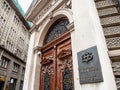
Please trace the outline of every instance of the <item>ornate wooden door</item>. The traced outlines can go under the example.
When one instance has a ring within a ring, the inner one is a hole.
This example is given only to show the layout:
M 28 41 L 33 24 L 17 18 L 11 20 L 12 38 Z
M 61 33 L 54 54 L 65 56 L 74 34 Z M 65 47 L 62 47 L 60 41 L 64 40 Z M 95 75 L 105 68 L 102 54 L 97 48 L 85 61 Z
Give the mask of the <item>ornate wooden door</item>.
M 44 46 L 43 45 L 42 52 L 41 70 L 40 79 L 40 90 L 74 90 L 73 81 L 73 77 L 72 60 L 72 54 L 71 45 L 70 32 L 68 32 L 62 35 L 58 38 L 56 39 L 52 42 Z

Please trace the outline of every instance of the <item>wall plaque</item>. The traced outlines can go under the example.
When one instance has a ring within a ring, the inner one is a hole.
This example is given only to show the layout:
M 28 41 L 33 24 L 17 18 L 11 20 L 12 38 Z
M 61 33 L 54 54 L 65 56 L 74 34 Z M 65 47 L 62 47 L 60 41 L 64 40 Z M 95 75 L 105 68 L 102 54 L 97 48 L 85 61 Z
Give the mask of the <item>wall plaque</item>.
M 78 60 L 79 72 L 80 80 L 80 84 L 84 84 L 93 83 L 103 82 L 102 71 L 101 72 L 101 67 L 98 55 L 97 48 L 98 47 L 94 46 L 92 47 L 87 49 L 80 52 L 78 52 Z

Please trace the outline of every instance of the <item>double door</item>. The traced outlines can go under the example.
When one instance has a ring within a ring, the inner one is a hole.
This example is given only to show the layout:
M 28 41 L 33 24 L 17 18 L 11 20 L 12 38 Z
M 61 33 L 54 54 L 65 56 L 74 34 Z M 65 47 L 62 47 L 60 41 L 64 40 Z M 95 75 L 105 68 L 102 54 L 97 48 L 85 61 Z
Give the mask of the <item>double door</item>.
M 59 40 L 55 42 L 50 45 L 47 46 L 47 45 L 43 48 L 42 49 L 42 57 L 41 66 L 42 64 L 41 68 L 40 81 L 40 90 L 74 90 L 73 77 L 72 59 L 72 55 L 71 42 L 70 38 L 66 40 L 62 40 L 60 43 L 60 40 Z

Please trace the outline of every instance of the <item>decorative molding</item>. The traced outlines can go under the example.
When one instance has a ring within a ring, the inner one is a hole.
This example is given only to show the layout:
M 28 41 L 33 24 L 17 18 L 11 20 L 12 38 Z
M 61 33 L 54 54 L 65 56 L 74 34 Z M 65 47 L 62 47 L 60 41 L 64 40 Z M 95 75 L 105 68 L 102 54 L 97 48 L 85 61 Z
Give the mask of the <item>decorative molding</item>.
M 120 89 L 120 62 L 116 62 L 112 63 L 112 66 L 115 77 L 116 83 L 118 90 Z
M 53 12 L 51 12 L 48 14 L 48 18 L 51 19 L 53 18 Z
M 39 53 L 37 52 L 41 52 L 41 47 L 40 46 L 36 46 L 33 50 L 34 50 L 34 54 Z
M 116 49 L 120 48 L 120 37 L 116 37 L 112 38 L 107 38 L 106 41 L 107 45 L 109 49 Z
M 71 31 L 71 32 L 74 31 L 74 22 L 71 23 L 67 25 L 67 29 Z
M 60 52 L 57 56 L 58 58 L 61 62 L 59 65 L 61 71 L 63 72 L 65 69 L 65 68 L 69 68 L 70 71 L 72 71 L 72 53 L 71 49 L 66 49 L 68 50 L 64 50 L 60 51 Z
M 115 76 L 119 76 L 120 78 L 120 62 L 114 62 L 116 63 L 112 63 L 112 65 L 113 71 Z
M 116 77 L 116 81 L 117 89 L 118 90 L 120 89 L 120 77 Z
M 70 56 L 68 56 L 70 57 L 59 59 L 63 62 L 59 64 L 59 65 L 60 68 L 59 68 L 62 72 L 66 69 L 64 68 L 69 68 L 70 71 L 72 71 L 72 57 Z
M 43 57 L 43 60 L 41 62 L 42 65 L 47 65 L 53 63 L 53 56 L 48 56 L 50 57 Z
M 72 1 L 70 0 L 68 0 L 68 1 L 65 6 L 67 8 L 71 9 L 72 5 Z
M 56 3 L 58 3 L 56 2 L 60 0 L 53 0 L 53 1 L 48 3 L 40 12 L 38 15 L 34 20 L 36 22 L 41 18 L 43 17 L 46 12 L 48 12 L 49 9 Z
M 67 2 L 67 0 L 54 0 L 50 2 L 40 11 L 40 12 L 37 17 L 33 20 L 36 24 L 37 22 L 40 23 L 40 22 L 37 21 L 41 21 L 45 19 L 49 14 L 50 13 L 54 11 L 56 11 L 54 10 L 60 8 L 60 4 L 63 4 Z
M 72 55 L 72 51 L 70 50 L 63 50 L 58 54 L 58 58 L 61 60 L 65 60 L 62 58 L 67 58 Z
M 115 36 L 119 36 L 120 34 L 120 29 L 119 31 L 120 27 L 120 26 L 111 26 L 113 27 L 108 27 L 104 28 L 104 32 L 105 36 L 109 36 L 113 37 L 113 34 Z

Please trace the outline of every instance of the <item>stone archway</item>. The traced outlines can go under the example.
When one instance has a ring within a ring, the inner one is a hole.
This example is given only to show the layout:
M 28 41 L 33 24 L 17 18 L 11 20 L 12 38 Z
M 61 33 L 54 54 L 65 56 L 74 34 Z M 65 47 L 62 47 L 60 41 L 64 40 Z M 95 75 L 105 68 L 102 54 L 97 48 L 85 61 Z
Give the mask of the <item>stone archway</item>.
M 40 80 L 39 82 L 40 78 L 39 80 L 40 76 L 40 71 L 41 63 L 40 65 L 41 57 L 41 53 L 40 53 L 32 52 L 37 50 L 37 52 L 39 51 L 38 48 L 38 47 L 42 47 L 43 46 L 43 42 L 46 34 L 51 25 L 58 19 L 63 17 L 67 17 L 70 23 L 74 22 L 73 21 L 72 15 L 72 11 L 67 9 L 60 9 L 58 10 L 52 14 L 52 17 L 54 18 L 50 19 L 49 18 L 44 21 L 43 20 L 44 24 L 41 26 L 35 25 L 38 26 L 37 31 L 32 32 L 31 36 L 30 47 L 29 52 L 28 52 L 30 57 L 28 57 L 27 64 L 28 64 L 26 69 L 27 69 L 26 75 L 25 76 L 25 80 L 26 86 L 24 86 L 24 90 L 28 89 L 31 90 L 39 90 L 39 86 Z
M 37 45 L 41 47 L 43 46 L 43 42 L 46 34 L 51 25 L 57 20 L 63 17 L 64 17 L 68 18 L 69 22 L 69 23 L 73 23 L 72 11 L 69 9 L 60 9 L 56 11 L 52 14 L 51 18 L 52 16 L 52 19 L 48 19 L 44 22 L 44 26 L 43 24 L 42 27 L 40 29 L 39 37 L 37 41 L 38 41 L 38 44 Z

